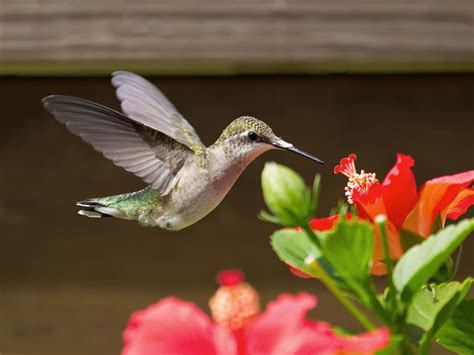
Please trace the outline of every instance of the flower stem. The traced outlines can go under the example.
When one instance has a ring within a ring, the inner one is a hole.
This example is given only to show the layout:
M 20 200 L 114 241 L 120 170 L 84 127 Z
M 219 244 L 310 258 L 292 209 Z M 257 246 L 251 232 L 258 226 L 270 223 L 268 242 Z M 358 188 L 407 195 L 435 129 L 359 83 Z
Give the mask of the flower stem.
M 326 271 L 319 263 L 315 258 L 306 265 L 311 268 L 313 272 L 330 291 L 339 301 L 354 318 L 358 320 L 360 324 L 368 330 L 372 330 L 376 327 L 361 310 L 355 306 L 345 293 L 330 276 Z M 321 248 L 321 243 L 317 237 L 308 225 L 304 225 L 303 228 L 310 239 L 316 242 L 317 246 Z
M 378 215 L 375 219 L 378 229 L 380 233 L 384 254 L 387 271 L 387 276 L 390 281 L 392 280 L 393 265 L 392 260 L 390 254 L 390 252 L 386 230 L 387 224 L 387 217 L 384 215 Z
M 312 268 L 314 272 L 325 286 L 328 288 L 353 317 L 357 319 L 361 325 L 365 327 L 368 330 L 374 329 L 375 325 L 355 306 L 345 294 L 330 277 L 317 261 L 318 260 L 313 260 L 308 266 Z
M 388 285 L 391 291 L 390 298 L 391 303 L 392 307 L 392 311 L 395 317 L 397 316 L 397 302 L 395 297 L 396 293 L 395 287 L 393 283 L 392 275 L 393 271 L 393 263 L 390 255 L 390 251 L 388 242 L 387 231 L 386 233 L 387 227 L 387 217 L 384 215 L 378 215 L 375 219 L 375 223 L 376 223 L 379 231 L 382 243 L 387 271 L 387 275 Z

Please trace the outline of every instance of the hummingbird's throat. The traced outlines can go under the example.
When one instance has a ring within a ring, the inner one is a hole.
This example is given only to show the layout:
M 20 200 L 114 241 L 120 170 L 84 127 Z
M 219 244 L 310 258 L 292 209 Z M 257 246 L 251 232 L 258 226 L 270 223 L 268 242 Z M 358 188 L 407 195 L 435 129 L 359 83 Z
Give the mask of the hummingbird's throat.
M 349 204 L 354 204 L 353 197 L 355 192 L 363 194 L 368 192 L 369 188 L 374 184 L 379 182 L 377 178 L 375 173 L 367 173 L 363 170 L 359 173 L 357 173 L 355 165 L 355 160 L 357 160 L 357 156 L 355 154 L 351 154 L 346 158 L 341 159 L 340 164 L 334 168 L 334 173 L 336 174 L 340 173 L 348 177 L 349 180 L 345 188 L 345 194 L 347 198 Z

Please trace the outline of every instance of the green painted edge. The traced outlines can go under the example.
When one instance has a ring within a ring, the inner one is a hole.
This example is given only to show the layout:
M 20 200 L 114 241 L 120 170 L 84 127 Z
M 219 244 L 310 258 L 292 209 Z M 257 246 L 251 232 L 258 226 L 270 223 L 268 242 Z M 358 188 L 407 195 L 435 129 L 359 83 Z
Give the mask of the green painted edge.
M 240 63 L 218 62 L 123 62 L 116 63 L 102 62 L 89 62 L 81 63 L 63 62 L 59 63 L 45 62 L 0 63 L 0 76 L 109 76 L 113 70 L 126 70 L 149 75 L 180 76 L 194 75 L 205 76 L 218 76 L 262 74 L 372 74 L 435 73 L 474 73 L 474 61 L 472 62 L 449 62 L 445 63 L 439 62 L 356 62 L 282 63 L 245 62 Z

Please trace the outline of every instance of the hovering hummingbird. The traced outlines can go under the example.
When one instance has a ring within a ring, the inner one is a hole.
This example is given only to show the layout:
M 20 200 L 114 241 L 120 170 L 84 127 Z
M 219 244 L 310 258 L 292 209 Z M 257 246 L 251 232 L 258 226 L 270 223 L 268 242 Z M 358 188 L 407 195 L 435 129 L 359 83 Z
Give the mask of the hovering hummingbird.
M 180 230 L 200 220 L 218 206 L 243 171 L 256 157 L 271 149 L 281 149 L 297 153 L 324 165 L 321 160 L 298 149 L 274 134 L 269 126 L 256 118 L 245 116 L 235 119 L 222 133 L 216 142 L 206 148 L 193 128 L 157 87 L 140 76 L 127 72 L 119 71 L 112 74 L 112 83 L 116 90 L 116 95 L 121 103 L 122 113 L 88 100 L 71 96 L 51 95 L 42 100 L 45 108 L 70 131 L 77 135 L 117 165 L 142 178 L 149 186 L 140 191 L 113 196 L 79 201 L 76 205 L 82 208 L 78 213 L 85 216 L 97 218 L 110 216 L 123 219 L 138 220 L 141 225 L 156 226 L 169 230 Z

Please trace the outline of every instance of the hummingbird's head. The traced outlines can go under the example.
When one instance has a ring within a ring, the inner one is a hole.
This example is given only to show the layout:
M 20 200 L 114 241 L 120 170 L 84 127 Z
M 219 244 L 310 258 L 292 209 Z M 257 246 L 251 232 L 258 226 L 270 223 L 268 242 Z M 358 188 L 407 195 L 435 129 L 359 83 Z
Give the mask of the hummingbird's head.
M 253 117 L 248 116 L 244 116 L 238 118 L 231 122 L 227 128 L 223 131 L 217 142 L 220 143 L 235 154 L 246 160 L 252 160 L 264 152 L 273 149 L 280 149 L 290 151 L 299 154 L 319 163 L 324 165 L 323 161 L 295 147 L 274 134 L 271 128 L 264 122 Z

